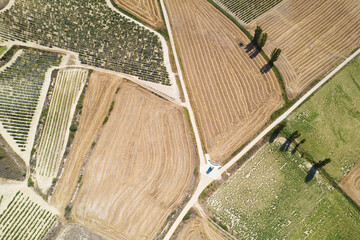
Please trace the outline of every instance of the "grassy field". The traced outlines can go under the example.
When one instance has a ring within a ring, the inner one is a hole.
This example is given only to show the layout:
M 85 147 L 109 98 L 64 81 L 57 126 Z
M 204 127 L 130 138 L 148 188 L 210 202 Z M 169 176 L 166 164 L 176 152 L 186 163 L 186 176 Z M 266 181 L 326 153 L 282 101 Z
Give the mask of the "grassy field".
M 0 46 L 0 56 L 7 50 L 7 46 Z
M 208 207 L 218 220 L 232 229 L 241 238 L 248 239 L 252 237 L 258 239 L 279 239 L 283 238 L 290 239 L 356 239 L 360 234 L 360 212 L 344 198 L 338 191 L 333 189 L 318 173 L 308 182 L 304 182 L 310 167 L 299 155 L 280 151 L 281 143 L 276 142 L 271 145 L 267 144 L 226 182 L 217 191 L 207 202 Z
M 286 130 L 290 132 L 297 130 L 302 134 L 300 139 L 304 138 L 307 140 L 302 146 L 306 151 L 314 157 L 317 162 L 326 158 L 331 158 L 331 163 L 325 166 L 325 170 L 338 182 L 346 175 L 359 159 L 358 154 L 360 151 L 360 137 L 358 129 L 360 128 L 360 57 L 358 57 L 348 65 L 309 100 L 288 118 L 288 122 Z

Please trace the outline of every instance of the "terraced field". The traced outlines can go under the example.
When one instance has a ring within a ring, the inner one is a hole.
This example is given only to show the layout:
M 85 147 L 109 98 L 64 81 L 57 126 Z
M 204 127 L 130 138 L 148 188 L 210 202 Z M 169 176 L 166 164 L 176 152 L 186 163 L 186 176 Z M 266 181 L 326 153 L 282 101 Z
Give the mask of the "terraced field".
M 154 239 L 162 231 L 168 217 L 185 199 L 194 184 L 194 169 L 197 161 L 196 150 L 192 139 L 188 121 L 182 108 L 168 101 L 162 99 L 130 82 L 123 82 L 116 96 L 113 110 L 100 135 L 86 165 L 83 177 L 83 182 L 75 201 L 71 213 L 73 219 L 85 225 L 91 230 L 115 239 Z
M 156 29 L 159 28 L 164 27 L 164 23 L 162 18 L 160 6 L 158 0 L 113 0 L 115 4 L 141 19 L 151 26 Z
M 169 15 L 175 39 L 184 70 L 184 76 L 197 120 L 203 142 L 212 159 L 218 162 L 222 162 L 244 143 L 266 123 L 273 111 L 277 110 L 282 104 L 281 91 L 273 71 L 261 74 L 260 70 L 266 63 L 262 56 L 251 52 L 246 52 L 245 47 L 249 42 L 245 34 L 206 0 L 192 0 L 176 1 L 164 0 Z M 239 46 L 239 42 L 245 45 Z
M 122 81 L 122 79 L 113 75 L 97 72 L 93 72 L 90 77 L 86 91 L 78 129 L 75 136 L 71 149 L 64 166 L 64 171 L 58 183 L 52 198 L 51 202 L 60 212 L 64 212 L 65 208 L 70 201 L 77 185 L 79 176 L 86 157 L 92 146 L 93 142 L 95 142 L 96 137 L 105 117 L 108 113 L 111 103 L 115 96 L 115 91 Z
M 283 0 L 227 0 L 214 0 L 214 2 L 220 6 L 229 13 L 234 16 L 241 22 L 247 24 L 258 17 L 259 16 L 273 7 L 280 3 Z
M 34 133 L 39 115 L 37 112 L 42 105 L 40 100 L 43 89 L 48 87 L 45 78 L 46 73 L 51 67 L 59 65 L 61 60 L 61 56 L 57 54 L 29 49 L 22 49 L 17 51 L 12 60 L 5 65 L 0 70 L 0 119 L 3 129 L 2 134 L 9 143 L 20 156 L 19 151 L 29 151 L 32 147 L 35 135 Z
M 52 179 L 56 177 L 58 173 L 60 164 L 64 154 L 69 134 L 69 130 L 77 102 L 87 79 L 88 72 L 87 70 L 73 69 L 68 70 L 60 70 L 57 76 L 55 85 L 48 111 L 46 122 L 40 139 L 39 146 L 37 147 L 36 176 L 38 183 L 38 185 L 43 192 L 47 191 L 51 185 Z
M 197 216 L 187 222 L 176 236 L 171 239 L 176 240 L 222 240 L 231 239 L 226 236 L 218 229 L 214 226 L 207 220 L 202 218 L 202 217 Z
M 249 160 L 210 197 L 207 203 L 210 210 L 218 220 L 229 227 L 239 238 L 246 239 L 254 238 L 261 239 L 357 239 L 360 234 L 360 211 L 346 200 L 343 195 L 329 185 L 327 181 L 318 173 L 310 180 L 309 179 L 311 165 L 307 164 L 298 154 L 280 151 L 282 142 L 277 142 L 266 145 L 256 153 L 254 157 Z
M 31 200 L 29 196 L 19 191 L 15 195 L 8 205 L 0 215 L 0 239 L 12 240 L 14 239 L 35 240 L 42 239 L 46 235 L 49 230 L 55 223 L 57 219 L 55 215 L 51 212 L 43 208 L 38 204 Z
M 326 0 L 312 1 L 311 3 L 307 1 L 296 1 L 286 0 L 255 20 L 248 26 L 249 30 L 254 31 L 257 25 L 261 26 L 264 31 L 268 33 L 268 42 L 265 46 L 265 50 L 269 55 L 275 47 L 282 49 L 280 58 L 276 63 L 284 79 L 289 98 L 294 98 L 302 92 L 312 82 L 334 68 L 339 62 L 343 60 L 356 48 L 360 46 L 360 24 L 360 1 L 356 0 L 338 0 L 330 1 Z
M 50 47 L 58 47 L 79 53 L 80 59 L 82 63 L 129 74 L 137 76 L 143 80 L 166 84 L 170 84 L 168 73 L 164 64 L 163 48 L 167 44 L 161 42 L 157 35 L 116 12 L 108 5 L 109 1 L 91 1 L 83 0 L 75 2 L 71 0 L 54 0 L 50 2 L 46 0 L 28 0 L 24 1 L 16 1 L 10 9 L 0 14 L 0 43 L 16 40 L 26 42 L 33 42 Z

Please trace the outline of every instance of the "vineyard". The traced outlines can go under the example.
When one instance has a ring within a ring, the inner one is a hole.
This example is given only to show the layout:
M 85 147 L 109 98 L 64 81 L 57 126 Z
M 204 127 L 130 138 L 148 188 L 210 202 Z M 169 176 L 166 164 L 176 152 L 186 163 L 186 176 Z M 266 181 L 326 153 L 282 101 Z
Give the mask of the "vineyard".
M 253 21 L 248 26 L 249 30 L 254 31 L 257 26 L 261 26 L 264 31 L 268 33 L 268 40 L 264 48 L 265 52 L 270 55 L 274 48 L 280 48 L 282 51 L 279 59 L 275 64 L 282 75 L 284 80 L 287 93 L 292 100 L 309 86 L 312 82 L 325 74 L 335 67 L 338 63 L 342 61 L 356 48 L 360 46 L 359 40 L 360 38 L 360 1 L 356 0 L 335 0 L 331 1 L 325 0 L 312 1 L 311 3 L 307 1 L 295 1 L 287 0 L 282 2 L 270 10 Z
M 6 67 L 0 73 L 0 119 L 3 126 L 16 143 L 21 150 L 21 151 L 25 151 L 29 140 L 29 133 L 35 112 L 38 106 L 38 103 L 45 79 L 45 75 L 49 68 L 60 64 L 61 56 L 53 53 L 38 51 L 28 49 L 18 50 L 18 56 L 13 64 L 4 66 Z
M 222 162 L 241 146 L 267 122 L 271 114 L 281 106 L 282 102 L 281 91 L 275 75 L 272 71 L 261 74 L 260 69 L 267 63 L 260 54 L 256 56 L 247 52 L 245 47 L 249 42 L 247 36 L 233 23 L 206 0 L 195 0 L 173 1 L 166 0 L 165 4 L 168 11 L 179 53 L 184 70 L 184 77 L 198 122 L 198 126 L 206 149 L 210 154 L 211 158 L 217 162 Z M 243 44 L 242 48 L 239 43 Z
M 194 171 L 197 159 L 195 146 L 192 139 L 189 125 L 184 111 L 181 107 L 160 98 L 148 91 L 132 83 L 124 81 L 116 95 L 112 112 L 104 126 L 85 167 L 81 187 L 74 202 L 70 216 L 76 221 L 85 225 L 91 230 L 114 239 L 145 239 L 155 239 L 165 226 L 168 216 L 179 207 L 191 191 L 191 187 L 194 182 Z
M 115 5 L 116 4 L 123 9 L 124 9 L 137 17 L 138 17 L 144 21 L 155 29 L 163 27 L 164 25 L 162 18 L 160 6 L 158 0 L 114 0 Z
M 0 216 L 0 240 L 12 240 L 19 239 L 23 240 L 27 239 L 32 240 L 41 240 L 46 235 L 48 231 L 54 224 L 57 219 L 55 215 L 49 211 L 44 209 L 39 205 L 31 200 L 28 196 L 19 191 L 14 197 Z
M 28 0 L 24 1 L 15 1 L 14 6 L 10 9 L 0 14 L 0 43 L 3 42 L 16 40 L 25 42 L 29 41 L 50 47 L 57 47 L 77 52 L 82 63 L 94 66 L 134 75 L 146 81 L 159 82 L 167 85 L 170 84 L 168 74 L 164 65 L 164 59 L 161 41 L 157 35 L 114 11 L 108 6 L 105 0 L 99 1 L 89 1 L 83 0 L 75 2 L 71 0 L 55 0 L 50 2 L 46 0 Z
M 87 79 L 88 71 L 86 70 L 70 69 L 72 70 L 60 70 L 57 76 L 55 85 L 48 111 L 47 117 L 41 138 L 37 150 L 36 173 L 39 187 L 43 190 L 47 190 L 51 184 L 52 178 L 56 177 L 59 169 L 59 166 L 63 157 L 69 133 L 69 129 L 78 99 L 82 91 L 84 85 Z
M 216 3 L 241 21 L 245 23 L 249 23 L 256 18 L 273 7 L 280 3 L 283 0 L 227 0 L 214 0 L 215 4 Z

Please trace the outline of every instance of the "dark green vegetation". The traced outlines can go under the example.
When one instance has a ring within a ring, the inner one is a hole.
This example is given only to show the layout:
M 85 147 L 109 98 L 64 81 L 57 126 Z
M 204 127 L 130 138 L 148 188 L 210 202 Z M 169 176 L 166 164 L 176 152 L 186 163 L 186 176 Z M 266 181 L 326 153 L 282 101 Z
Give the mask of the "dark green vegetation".
M 316 174 L 311 181 L 305 181 L 310 171 L 311 165 L 297 153 L 292 155 L 291 151 L 279 151 L 283 142 L 274 142 L 263 147 L 230 178 L 218 190 L 207 202 L 209 209 L 220 222 L 241 238 L 246 239 L 253 238 L 262 239 L 356 239 L 360 234 L 360 211 L 353 205 L 338 191 L 330 186 L 321 175 Z
M 283 0 L 215 0 L 215 2 L 245 23 L 249 23 L 250 22 L 273 7 L 282 1 Z
M 0 41 L 9 41 L 13 40 L 37 42 L 42 45 L 52 47 L 59 47 L 79 53 L 79 56 L 82 63 L 94 66 L 134 75 L 139 77 L 144 80 L 166 84 L 170 84 L 167 71 L 163 63 L 163 51 L 161 43 L 157 35 L 131 21 L 112 10 L 106 3 L 105 0 L 99 1 L 87 1 L 55 0 L 50 2 L 46 0 L 29 0 L 25 1 L 16 1 L 13 7 L 0 15 Z
M 289 136 L 292 132 L 297 131 L 303 135 L 300 136 L 308 141 L 301 145 L 306 152 L 311 155 L 313 161 L 317 162 L 330 157 L 331 162 L 324 167 L 327 173 L 338 182 L 346 175 L 359 159 L 360 145 L 360 137 L 358 129 L 360 129 L 360 57 L 358 57 L 350 63 L 313 96 L 288 118 L 288 123 L 285 131 Z
M 50 67 L 59 65 L 61 60 L 61 56 L 57 54 L 29 49 L 21 49 L 22 53 L 11 66 L 7 66 L 6 69 L 0 72 L 0 119 L 3 126 L 18 145 L 21 150 L 25 150 L 31 123 L 37 106 L 45 78 L 46 73 Z
M 7 47 L 5 46 L 0 46 L 0 57 L 7 49 Z
M 26 174 L 26 166 L 24 162 L 11 148 L 6 142 L 0 134 L 0 178 L 10 179 L 14 180 L 18 180 L 20 181 L 24 179 Z

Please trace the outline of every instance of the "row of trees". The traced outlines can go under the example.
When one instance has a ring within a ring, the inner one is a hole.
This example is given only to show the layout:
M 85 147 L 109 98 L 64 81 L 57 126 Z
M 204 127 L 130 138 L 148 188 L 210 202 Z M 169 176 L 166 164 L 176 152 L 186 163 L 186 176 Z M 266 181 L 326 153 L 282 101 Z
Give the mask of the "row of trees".
M 263 32 L 262 28 L 259 26 L 257 26 L 255 30 L 254 39 L 253 37 L 253 42 L 256 46 L 257 48 L 261 50 L 264 46 L 266 43 L 268 37 L 267 33 Z M 277 61 L 281 53 L 281 49 L 277 48 L 276 48 L 272 51 L 271 56 L 271 57 L 269 61 L 269 64 L 273 64 L 276 60 Z

